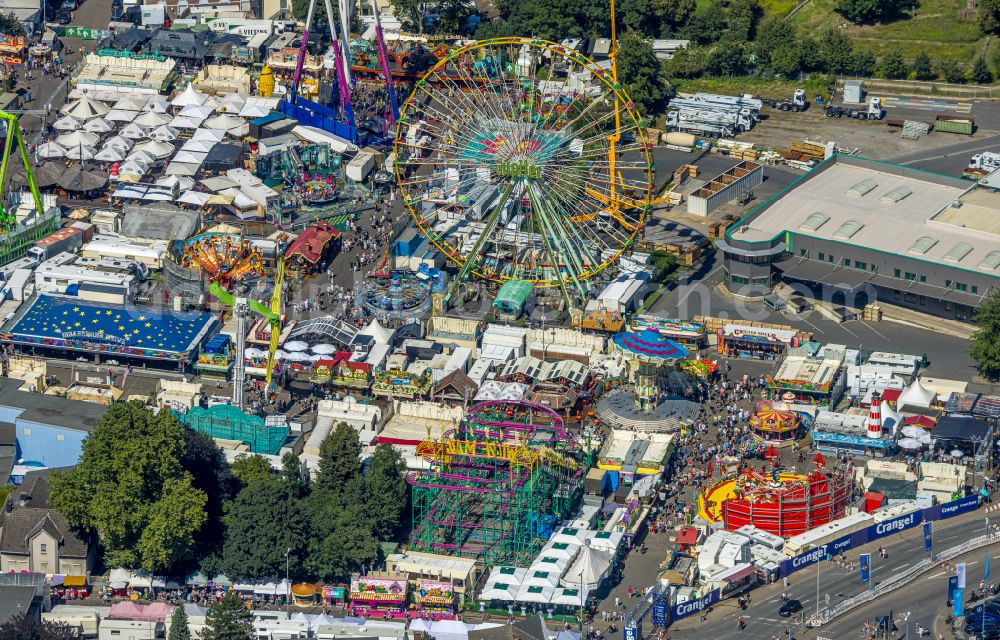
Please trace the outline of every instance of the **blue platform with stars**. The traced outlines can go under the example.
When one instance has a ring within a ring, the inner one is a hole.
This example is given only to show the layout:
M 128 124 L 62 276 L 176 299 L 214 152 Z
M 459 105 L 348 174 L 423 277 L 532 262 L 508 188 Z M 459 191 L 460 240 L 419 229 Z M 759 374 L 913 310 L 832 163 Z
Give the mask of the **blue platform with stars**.
M 167 360 L 179 360 L 191 357 L 201 342 L 218 321 L 212 314 L 174 312 L 168 309 L 152 309 L 81 301 L 74 297 L 41 294 L 32 302 L 30 307 L 2 337 L 11 342 L 92 352 L 113 353 L 129 356 Z

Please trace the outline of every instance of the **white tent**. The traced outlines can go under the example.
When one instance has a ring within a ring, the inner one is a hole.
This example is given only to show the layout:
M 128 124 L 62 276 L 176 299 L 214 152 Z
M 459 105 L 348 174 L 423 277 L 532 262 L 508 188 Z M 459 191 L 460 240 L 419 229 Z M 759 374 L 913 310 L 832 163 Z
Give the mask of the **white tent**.
M 522 603 L 549 604 L 555 593 L 556 587 L 548 585 L 534 585 L 522 584 L 518 591 L 515 601 Z
M 231 93 L 223 97 L 219 102 L 219 106 L 218 108 L 220 112 L 239 112 L 246 103 L 247 99 L 245 95 L 238 93 Z
M 204 119 L 209 118 L 214 111 L 214 107 L 202 105 L 190 105 L 182 108 L 179 114 L 181 116 Z
M 891 424 L 894 429 L 899 429 L 902 420 L 900 415 L 891 407 L 887 401 L 883 400 L 880 407 L 883 426 L 887 426 Z
M 469 626 L 464 622 L 457 620 L 436 620 L 431 623 L 431 627 L 428 636 L 439 640 L 468 640 L 468 636 Z
M 84 96 L 79 99 L 63 107 L 60 111 L 61 113 L 85 120 L 106 115 L 110 111 L 110 107 L 102 103 L 87 96 Z
M 169 106 L 169 102 L 164 96 L 157 94 L 151 94 L 141 110 L 147 112 L 165 113 Z
M 181 149 L 183 151 L 189 151 L 197 153 L 207 153 L 218 143 L 208 140 L 196 140 L 192 139 L 185 142 Z
M 581 607 L 585 602 L 589 592 L 585 590 L 582 593 L 579 588 L 557 588 L 551 600 L 551 604 L 556 605 L 563 605 L 575 607 Z
M 198 141 L 204 140 L 209 141 L 220 142 L 226 137 L 226 130 L 203 128 L 198 128 L 192 135 L 191 140 Z
M 155 158 L 164 158 L 169 156 L 176 151 L 175 147 L 169 143 L 156 140 L 151 140 L 138 144 L 133 151 L 143 151 L 149 153 Z
M 314 345 L 311 349 L 312 352 L 317 354 L 324 355 L 331 355 L 337 351 L 337 347 L 332 344 L 324 343 L 322 344 Z
M 86 131 L 97 133 L 107 133 L 112 131 L 115 127 L 110 122 L 103 118 L 99 117 L 90 120 L 84 124 L 83 129 Z
M 103 144 L 103 148 L 112 148 L 127 151 L 133 147 L 134 141 L 119 135 L 107 139 Z
M 929 407 L 936 397 L 934 393 L 926 389 L 920 382 L 918 377 L 914 382 L 901 393 L 896 404 L 901 408 L 907 406 L 923 407 L 924 408 Z
M 232 114 L 220 114 L 213 117 L 209 118 L 204 122 L 204 126 L 209 128 L 225 130 L 229 130 L 235 128 L 240 127 L 245 123 L 244 119 Z
M 307 350 L 309 347 L 308 343 L 301 341 L 290 341 L 283 345 L 283 347 L 286 351 L 293 352 L 298 352 Z
M 192 84 L 188 84 L 188 86 L 179 94 L 173 98 L 170 102 L 172 106 L 181 108 L 193 105 L 202 105 L 206 102 L 207 96 L 195 89 Z
M 129 570 L 120 568 L 110 570 L 109 579 L 109 586 L 114 589 L 123 589 L 127 587 L 132 573 Z
M 116 108 L 112 110 L 102 118 L 111 122 L 131 122 L 139 115 L 138 112 L 119 109 Z
M 241 109 L 238 115 L 245 118 L 256 118 L 265 116 L 272 112 L 270 108 L 255 103 L 248 102 Z
M 125 160 L 125 150 L 106 146 L 95 154 L 94 159 L 101 161 L 114 162 L 119 162 Z
M 178 136 L 178 131 L 173 127 L 166 125 L 162 125 L 150 132 L 149 137 L 155 140 L 168 141 L 176 140 Z
M 363 335 L 368 335 L 374 338 L 375 342 L 381 344 L 388 344 L 394 335 L 394 331 L 381 326 L 377 320 L 373 318 L 369 324 L 359 333 Z
M 127 157 L 127 160 L 131 162 L 138 162 L 148 166 L 152 166 L 158 158 L 151 153 L 137 148 L 132 151 Z
M 588 546 L 582 546 L 579 551 L 571 566 L 567 570 L 560 581 L 560 585 L 565 588 L 582 587 L 585 591 L 596 590 L 607 575 L 612 565 L 613 557 L 610 553 L 593 549 Z
M 172 159 L 173 162 L 194 164 L 201 165 L 204 161 L 207 154 L 205 153 L 197 153 L 185 151 L 179 151 Z
M 193 176 L 197 174 L 200 168 L 200 163 L 195 164 L 180 162 L 172 162 L 167 166 L 166 171 L 168 174 L 180 176 Z
M 176 184 L 180 191 L 186 191 L 192 188 L 195 183 L 193 179 L 186 177 L 180 177 L 173 175 L 166 175 L 156 180 L 154 184 L 161 186 L 172 187 Z
M 178 129 L 196 129 L 200 127 L 204 119 L 191 116 L 176 116 L 169 123 L 171 127 Z
M 136 117 L 133 121 L 137 124 L 147 127 L 157 127 L 165 124 L 171 121 L 173 118 L 165 113 L 151 112 L 144 112 Z
M 41 144 L 37 149 L 37 152 L 40 157 L 48 159 L 51 158 L 58 158 L 66 156 L 66 149 L 57 143 L 52 141 Z
M 144 139 L 148 137 L 149 133 L 149 128 L 139 125 L 133 122 L 126 125 L 119 133 L 120 136 L 132 139 Z
M 211 194 L 195 191 L 188 190 L 181 194 L 177 200 L 177 202 L 199 206 L 204 206 L 211 197 Z
M 148 172 L 149 166 L 143 163 L 133 160 L 125 162 L 119 167 L 120 174 L 128 174 L 141 176 Z
M 340 153 L 353 153 L 358 151 L 359 147 L 346 139 L 327 132 L 316 127 L 305 125 L 297 125 L 290 132 L 305 141 L 317 144 L 328 144 L 333 151 Z
M 56 141 L 68 151 L 73 147 L 84 146 L 95 146 L 99 140 L 99 136 L 93 133 L 77 130 L 72 132 L 61 135 Z
M 74 131 L 80 129 L 84 122 L 83 120 L 72 116 L 64 116 L 53 123 L 53 128 L 59 131 Z
M 137 112 L 142 110 L 147 101 L 147 96 L 139 94 L 130 94 L 121 98 L 114 103 L 113 108 L 114 109 Z

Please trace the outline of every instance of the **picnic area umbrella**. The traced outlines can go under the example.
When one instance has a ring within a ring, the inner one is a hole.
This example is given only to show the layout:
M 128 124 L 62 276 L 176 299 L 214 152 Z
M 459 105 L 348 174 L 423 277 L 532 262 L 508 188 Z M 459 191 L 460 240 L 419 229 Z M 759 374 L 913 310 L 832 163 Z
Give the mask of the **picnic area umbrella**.
M 83 130 L 96 133 L 108 133 L 115 129 L 114 125 L 102 117 L 98 117 L 90 120 L 83 125 Z
M 123 97 L 114 103 L 113 108 L 121 110 L 137 112 L 142 110 L 146 103 L 148 98 L 144 95 L 131 94 Z
M 335 353 L 337 350 L 336 346 L 331 344 L 323 343 L 324 344 L 319 344 L 312 347 L 311 350 L 314 353 L 324 355 L 329 355 Z
M 165 113 L 169 106 L 169 102 L 166 97 L 158 94 L 152 94 L 147 100 L 141 111 L 148 112 Z
M 171 121 L 172 117 L 164 113 L 152 112 L 144 112 L 136 117 L 133 121 L 137 124 L 148 127 L 157 127 L 165 124 Z
M 172 141 L 178 138 L 178 130 L 167 125 L 161 125 L 149 134 L 151 139 L 163 141 Z
M 197 153 L 208 153 L 217 143 L 210 140 L 197 140 L 191 139 L 186 141 L 181 148 L 182 151 L 189 151 Z
M 960 458 L 964 457 L 964 453 L 960 450 L 956 449 L 950 452 L 950 456 L 953 458 Z
M 903 449 L 911 450 L 915 450 L 921 448 L 924 444 L 913 438 L 904 438 L 897 441 L 897 446 Z
M 103 148 L 112 148 L 124 151 L 130 150 L 134 146 L 134 141 L 119 135 L 117 135 L 107 139 L 103 144 Z
M 55 158 L 64 157 L 66 154 L 66 149 L 57 143 L 52 141 L 41 144 L 37 149 L 39 157 L 44 158 Z
M 87 146 L 95 146 L 99 140 L 98 134 L 77 130 L 61 135 L 56 141 L 68 151 L 73 147 L 82 145 Z
M 148 127 L 144 127 L 134 122 L 133 122 L 126 125 L 119 133 L 120 136 L 131 139 L 144 139 L 148 137 L 150 129 Z
M 218 108 L 220 112 L 239 112 L 246 103 L 246 96 L 239 93 L 231 93 L 223 97 L 220 102 Z
M 119 162 L 124 160 L 126 156 L 126 151 L 122 149 L 105 146 L 95 154 L 94 159 L 101 161 L 115 162 Z
M 53 123 L 53 128 L 59 131 L 74 131 L 80 129 L 85 121 L 71 116 L 63 116 Z
M 86 145 L 80 144 L 80 145 L 69 147 L 66 152 L 66 157 L 73 160 L 86 160 L 93 159 L 97 152 L 96 148 L 91 145 Z
M 292 341 L 283 345 L 284 350 L 291 352 L 303 351 L 307 350 L 309 346 L 306 342 L 302 341 Z
M 240 127 L 245 123 L 244 119 L 232 114 L 220 114 L 206 120 L 203 124 L 207 128 L 227 130 Z
M 204 119 L 193 116 L 182 116 L 178 115 L 171 120 L 170 126 L 179 129 L 196 129 L 200 127 Z
M 189 105 L 180 110 L 179 115 L 189 117 L 204 119 L 209 117 L 215 111 L 214 107 L 202 105 Z
M 65 166 L 59 164 L 46 162 L 32 166 L 32 171 L 35 181 L 37 187 L 47 187 L 56 185 L 61 174 L 66 170 Z M 12 162 L 8 167 L 8 181 L 16 181 L 17 184 L 27 185 L 27 178 L 25 172 L 24 165 L 20 162 Z
M 60 111 L 61 113 L 85 120 L 106 115 L 111 109 L 105 104 L 87 96 L 83 96 L 77 100 L 63 107 Z
M 138 144 L 133 151 L 143 151 L 149 153 L 155 158 L 164 158 L 173 154 L 176 150 L 174 146 L 167 142 L 159 141 L 154 139 Z
M 138 113 L 137 111 L 131 111 L 114 108 L 102 118 L 110 122 L 131 122 L 137 117 Z
M 84 170 L 81 166 L 76 165 L 61 175 L 58 182 L 59 186 L 69 191 L 91 191 L 102 188 L 108 183 L 108 177 L 106 173 L 101 172 Z
M 132 161 L 136 161 L 149 166 L 153 165 L 157 159 L 157 157 L 151 153 L 147 151 L 139 149 L 135 149 L 127 156 L 127 160 Z
M 120 165 L 119 172 L 122 174 L 129 174 L 141 176 L 148 172 L 150 166 L 137 160 L 129 160 Z

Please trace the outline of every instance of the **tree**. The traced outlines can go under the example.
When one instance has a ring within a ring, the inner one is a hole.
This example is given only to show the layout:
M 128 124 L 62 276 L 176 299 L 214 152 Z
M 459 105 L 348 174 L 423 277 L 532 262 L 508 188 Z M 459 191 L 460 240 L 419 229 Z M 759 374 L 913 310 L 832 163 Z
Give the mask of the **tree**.
M 791 76 L 799 72 L 802 68 L 802 63 L 800 51 L 794 47 L 784 47 L 775 50 L 771 57 L 771 67 L 777 73 L 786 76 Z
M 793 25 L 779 16 L 774 16 L 765 20 L 760 26 L 754 48 L 759 64 L 764 65 L 773 64 L 775 56 L 780 52 L 795 51 L 797 60 L 797 34 Z M 782 53 L 783 54 L 787 59 L 787 54 Z
M 25 35 L 24 27 L 22 23 L 12 11 L 4 14 L 0 12 L 0 33 L 11 36 Z
M 853 44 L 847 35 L 831 27 L 824 32 L 819 42 L 819 49 L 827 71 L 837 74 L 847 73 L 851 70 L 853 62 Z
M 915 58 L 912 69 L 915 79 L 922 81 L 926 81 L 931 80 L 935 77 L 930 57 L 925 51 L 919 51 Z
M 273 472 L 268 460 L 259 454 L 238 454 L 230 465 L 233 474 L 240 482 L 243 486 L 247 486 L 255 481 L 269 479 L 273 478 Z
M 839 0 L 835 10 L 849 20 L 856 23 L 867 23 L 882 22 L 899 17 L 904 6 L 909 6 L 909 2 L 902 0 Z
M 181 461 L 182 466 L 192 474 L 192 487 L 205 493 L 207 500 L 205 505 L 206 521 L 197 538 L 195 556 L 200 558 L 219 550 L 224 536 L 224 527 L 223 522 L 224 506 L 238 491 L 241 485 L 239 479 L 234 475 L 221 450 L 212 439 L 191 429 L 185 429 L 185 443 Z
M 746 59 L 742 47 L 722 44 L 715 47 L 709 55 L 707 70 L 711 75 L 720 76 L 731 76 L 740 75 L 744 73 L 746 69 Z
M 945 59 L 938 62 L 938 67 L 939 73 L 946 82 L 953 83 L 964 83 L 966 79 L 966 66 L 952 59 Z
M 977 8 L 980 30 L 985 34 L 995 34 L 1000 33 L 1000 0 L 978 0 L 976 7 Z
M 974 317 L 979 327 L 970 340 L 970 355 L 977 364 L 980 374 L 991 381 L 1000 380 L 1000 292 L 996 292 L 980 307 Z
M 361 447 L 357 431 L 349 425 L 343 422 L 338 424 L 328 437 L 324 440 L 320 448 L 319 467 L 315 483 L 321 488 L 335 492 L 342 491 L 348 481 L 352 478 L 359 475 L 361 470 Z
M 851 73 L 855 75 L 866 77 L 870 77 L 874 74 L 876 67 L 876 59 L 873 53 L 867 52 L 855 52 L 852 57 Z
M 618 72 L 620 81 L 628 95 L 637 106 L 640 114 L 645 117 L 654 117 L 664 112 L 668 101 L 673 94 L 673 88 L 666 79 L 661 63 L 656 58 L 651 41 L 635 31 L 630 30 L 623 35 L 619 42 Z
M 205 492 L 192 486 L 193 476 L 182 464 L 186 441 L 184 428 L 172 413 L 164 411 L 154 415 L 138 403 L 115 403 L 84 441 L 80 461 L 72 471 L 52 476 L 50 501 L 74 526 L 87 530 L 96 530 L 100 536 L 106 565 L 139 568 L 150 572 L 165 573 L 180 569 L 195 556 L 193 541 L 206 522 L 205 506 L 207 499 Z M 169 522 L 164 514 L 183 517 Z
M 729 41 L 737 43 L 749 42 L 754 39 L 756 28 L 762 14 L 763 13 L 758 0 L 731 0 L 727 14 L 726 36 Z
M 898 79 L 905 78 L 908 72 L 907 66 L 901 54 L 894 50 L 881 58 L 879 65 L 879 71 L 882 76 L 888 79 Z
M 206 616 L 206 625 L 200 636 L 202 640 L 253 640 L 254 636 L 253 623 L 253 614 L 246 606 L 241 598 L 234 592 L 230 591 L 227 595 L 211 606 Z
M 393 8 L 394 15 L 400 18 L 403 23 L 405 28 L 409 30 L 416 30 L 419 34 L 423 34 L 424 30 L 425 17 L 428 3 L 424 0 L 390 0 L 390 4 Z
M 825 65 L 825 61 L 823 51 L 818 41 L 810 35 L 805 35 L 800 39 L 799 46 L 799 57 L 802 70 L 807 72 L 816 71 L 823 69 Z
M 981 84 L 989 84 L 993 82 L 994 77 L 984 57 L 980 56 L 974 61 L 971 74 L 972 81 Z
M 620 0 L 616 5 L 616 10 L 618 15 L 619 25 L 636 31 L 648 37 L 655 37 L 669 35 L 688 22 L 695 8 L 695 0 Z
M 300 459 L 293 453 L 289 451 L 285 453 L 281 460 L 282 466 L 281 479 L 290 498 L 296 499 L 304 497 L 309 489 L 309 476 Z
M 696 78 L 704 74 L 707 68 L 710 50 L 705 47 L 695 45 L 680 49 L 674 54 L 672 59 L 665 63 L 665 72 L 672 77 L 689 78 Z
M 390 445 L 384 444 L 378 446 L 368 465 L 364 478 L 366 499 L 374 533 L 381 540 L 390 540 L 399 526 L 406 504 L 406 465 L 398 451 Z
M 299 574 L 309 535 L 309 523 L 299 501 L 288 497 L 286 486 L 275 479 L 255 481 L 240 491 L 230 505 L 227 515 L 229 523 L 222 551 L 221 568 L 227 576 L 237 579 L 252 579 L 268 576 L 284 575 L 286 566 L 286 550 L 291 549 L 288 560 L 291 573 Z
M 0 637 L 4 640 L 76 640 L 79 636 L 78 632 L 67 625 L 47 621 L 39 623 L 25 613 L 21 613 L 13 616 L 0 625 Z
M 312 534 L 305 563 L 307 573 L 314 578 L 326 581 L 342 581 L 365 566 L 373 566 L 379 558 L 379 542 L 373 530 L 374 523 L 365 493 L 365 486 L 361 477 L 355 477 L 348 481 L 343 491 L 338 493 L 323 489 L 315 490 L 306 501 L 312 527 Z
M 710 4 L 694 13 L 688 22 L 681 30 L 681 36 L 690 40 L 694 44 L 705 45 L 717 42 L 726 28 L 726 6 L 723 0 L 713 0 Z
M 184 609 L 183 605 L 177 605 L 171 617 L 169 634 L 167 636 L 167 640 L 191 640 L 191 635 L 188 623 L 188 618 Z

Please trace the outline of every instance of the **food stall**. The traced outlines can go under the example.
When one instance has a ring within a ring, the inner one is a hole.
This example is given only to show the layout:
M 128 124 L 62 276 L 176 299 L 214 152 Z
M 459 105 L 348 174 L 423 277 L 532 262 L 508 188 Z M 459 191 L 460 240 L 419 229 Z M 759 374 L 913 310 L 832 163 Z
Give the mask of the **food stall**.
M 456 612 L 456 598 L 451 583 L 437 580 L 419 579 L 416 582 L 416 590 L 413 597 L 413 617 L 435 620 L 448 619 L 453 619 Z
M 351 579 L 349 611 L 352 616 L 361 616 L 369 618 L 396 619 L 405 619 L 406 613 L 408 583 L 405 578 L 370 576 L 358 576 Z

